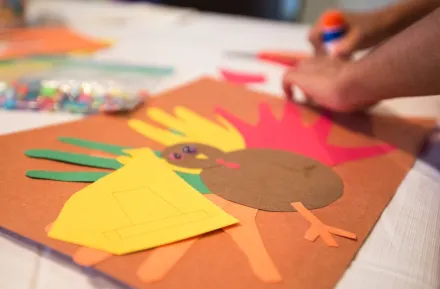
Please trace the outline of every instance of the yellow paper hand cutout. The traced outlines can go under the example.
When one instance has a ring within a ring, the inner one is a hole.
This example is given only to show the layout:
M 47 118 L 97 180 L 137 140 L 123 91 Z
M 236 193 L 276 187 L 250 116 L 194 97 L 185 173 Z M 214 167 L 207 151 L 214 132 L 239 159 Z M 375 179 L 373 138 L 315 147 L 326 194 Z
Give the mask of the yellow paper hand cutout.
M 204 197 L 179 177 L 149 149 L 138 149 L 135 157 L 122 168 L 97 181 L 76 193 L 67 201 L 49 233 L 49 237 L 59 240 L 105 251 L 116 255 L 120 255 L 143 250 L 185 239 L 228 226 L 238 222 L 235 218 L 227 214 Z
M 174 108 L 175 117 L 157 108 L 151 108 L 147 109 L 147 115 L 154 121 L 161 124 L 170 129 L 177 130 L 184 135 L 179 135 L 167 130 L 162 129 L 139 120 L 129 120 L 130 127 L 149 138 L 166 146 L 171 146 L 180 143 L 198 143 L 215 147 L 226 152 L 234 151 L 245 148 L 245 142 L 241 134 L 237 129 L 221 116 L 216 116 L 217 123 L 213 122 L 182 106 L 178 106 Z

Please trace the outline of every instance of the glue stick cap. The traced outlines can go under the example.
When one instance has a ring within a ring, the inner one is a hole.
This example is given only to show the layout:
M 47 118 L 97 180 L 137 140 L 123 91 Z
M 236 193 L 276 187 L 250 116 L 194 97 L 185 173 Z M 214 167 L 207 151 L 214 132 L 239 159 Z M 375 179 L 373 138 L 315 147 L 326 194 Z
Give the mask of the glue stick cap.
M 328 11 L 322 15 L 320 23 L 322 28 L 322 39 L 326 46 L 333 46 L 333 43 L 339 40 L 344 37 L 346 31 L 345 22 L 342 12 L 336 10 Z M 331 47 L 327 47 L 328 52 L 334 49 Z
M 320 26 L 326 29 L 330 28 L 343 27 L 345 24 L 344 16 L 342 12 L 338 10 L 329 10 L 322 15 L 320 19 Z

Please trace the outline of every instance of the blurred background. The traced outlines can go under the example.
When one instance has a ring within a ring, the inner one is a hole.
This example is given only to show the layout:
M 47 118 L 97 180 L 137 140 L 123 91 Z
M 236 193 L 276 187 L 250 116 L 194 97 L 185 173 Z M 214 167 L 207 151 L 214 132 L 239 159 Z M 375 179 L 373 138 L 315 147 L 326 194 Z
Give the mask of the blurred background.
M 376 8 L 394 2 L 393 0 L 126 0 L 130 2 L 151 2 L 179 6 L 190 7 L 205 11 L 210 11 L 224 13 L 259 17 L 277 20 L 292 21 L 297 21 L 309 23 L 314 21 L 323 11 L 329 7 L 339 7 L 352 10 L 362 10 Z
M 207 11 L 230 14 L 250 16 L 285 21 L 292 21 L 308 23 L 313 23 L 321 13 L 330 7 L 338 7 L 351 10 L 365 10 L 377 8 L 396 1 L 397 0 L 119 0 L 114 2 L 146 2 L 155 3 L 173 6 L 194 8 L 203 11 Z M 107 1 L 105 0 L 76 0 L 80 2 Z M 45 0 L 27 0 L 33 2 Z M 64 0 L 58 0 L 61 2 Z

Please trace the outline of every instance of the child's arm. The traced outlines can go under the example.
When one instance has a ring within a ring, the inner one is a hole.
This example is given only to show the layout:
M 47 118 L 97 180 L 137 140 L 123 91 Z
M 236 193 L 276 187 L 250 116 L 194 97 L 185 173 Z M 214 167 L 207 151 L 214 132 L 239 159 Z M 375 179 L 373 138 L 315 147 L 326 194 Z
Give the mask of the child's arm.
M 369 48 L 378 44 L 384 40 L 396 34 L 431 12 L 440 6 L 440 0 L 404 0 L 392 5 L 387 6 L 381 9 L 373 11 L 361 13 L 355 13 L 345 12 L 344 15 L 349 30 L 345 36 L 338 44 L 335 53 L 340 56 L 348 56 L 357 50 Z M 324 51 L 321 36 L 322 31 L 319 23 L 316 23 L 309 33 L 309 39 L 318 54 L 323 54 Z
M 427 16 L 393 37 L 375 49 L 358 62 L 345 62 L 339 59 L 326 57 L 319 57 L 303 62 L 296 68 L 288 70 L 284 75 L 283 84 L 287 95 L 291 97 L 291 85 L 297 85 L 316 103 L 327 108 L 339 111 L 353 111 L 372 104 L 383 99 L 408 96 L 415 96 L 440 94 L 440 7 Z

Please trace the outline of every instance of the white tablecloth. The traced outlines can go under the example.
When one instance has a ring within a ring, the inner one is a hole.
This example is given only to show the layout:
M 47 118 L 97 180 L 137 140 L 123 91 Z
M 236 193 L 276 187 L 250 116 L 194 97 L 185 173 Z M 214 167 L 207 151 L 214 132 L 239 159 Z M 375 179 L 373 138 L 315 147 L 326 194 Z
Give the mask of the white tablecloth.
M 255 51 L 262 49 L 278 49 L 309 50 L 306 40 L 307 26 L 296 25 L 247 18 L 198 13 L 192 10 L 160 8 L 140 4 L 114 7 L 99 1 L 92 4 L 86 2 L 48 1 L 33 1 L 30 15 L 34 16 L 42 11 L 55 11 L 67 20 L 68 24 L 85 34 L 118 40 L 113 48 L 96 54 L 95 58 L 132 63 L 170 65 L 176 69 L 176 74 L 155 90 L 161 91 L 205 74 L 216 76 L 220 67 L 265 73 L 269 79 L 267 83 L 251 88 L 281 96 L 280 78 L 283 70 L 279 67 L 250 60 L 228 59 L 224 52 L 228 50 Z M 369 288 L 440 288 L 440 188 L 440 173 L 433 165 L 440 167 L 440 144 L 431 149 L 418 161 L 407 176 L 366 242 L 338 285 L 338 289 Z M 0 235 L 0 289 L 61 289 L 121 288 L 97 276 L 91 276 L 65 260 L 60 259 L 46 250 L 41 250 L 6 236 Z M 79 117 L 67 114 L 0 111 L 0 135 L 77 119 Z M 377 108 L 378 112 L 409 116 L 440 116 L 440 99 L 436 97 L 387 101 Z

